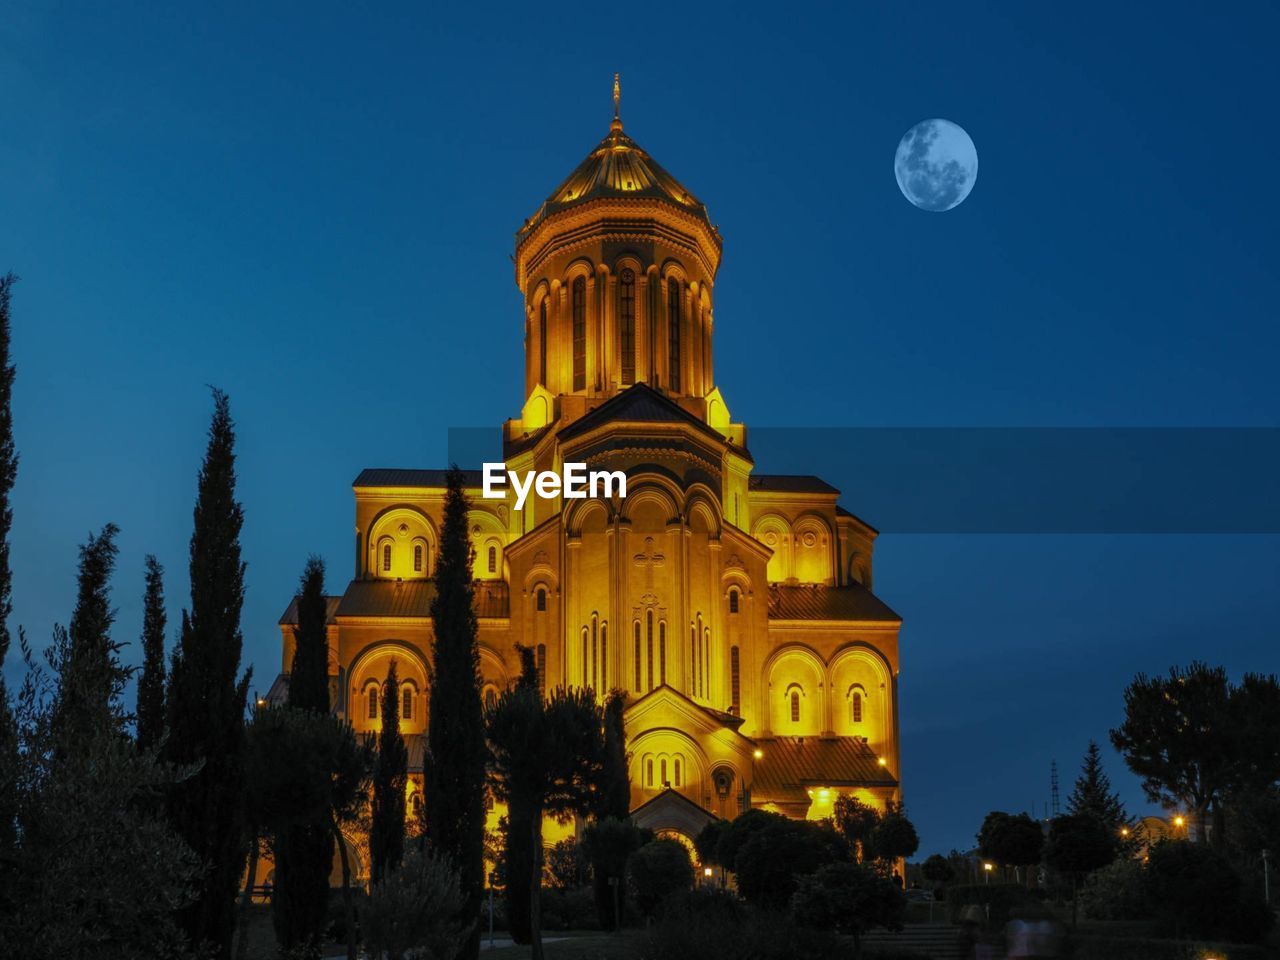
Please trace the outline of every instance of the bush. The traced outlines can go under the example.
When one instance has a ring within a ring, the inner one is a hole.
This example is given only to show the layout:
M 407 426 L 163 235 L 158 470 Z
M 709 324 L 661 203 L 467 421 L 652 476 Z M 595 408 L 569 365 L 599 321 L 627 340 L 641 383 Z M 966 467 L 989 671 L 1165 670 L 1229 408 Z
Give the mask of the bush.
M 630 859 L 630 874 L 637 905 L 646 916 L 653 916 L 658 910 L 660 904 L 669 896 L 687 891 L 693 887 L 693 866 L 686 848 L 676 840 L 658 839 L 644 845 Z
M 542 925 L 545 931 L 558 931 L 592 929 L 599 929 L 599 925 L 594 896 L 590 887 L 583 886 L 569 889 L 545 889 L 542 893 L 541 903 Z
M 832 930 L 853 936 L 855 957 L 860 955 L 862 934 L 880 926 L 890 930 L 901 930 L 906 901 L 905 896 L 895 883 L 881 876 L 869 867 L 853 863 L 837 863 L 824 866 L 812 875 L 799 878 L 797 891 L 792 899 L 792 914 L 796 922 L 804 926 L 822 930 Z
M 798 877 L 811 874 L 828 864 L 850 860 L 848 843 L 828 825 L 780 818 L 753 831 L 737 852 L 733 867 L 739 892 L 748 903 L 770 909 L 786 909 L 796 888 Z
M 1272 915 L 1256 892 L 1244 888 L 1240 878 L 1226 859 L 1205 845 L 1186 841 L 1164 841 L 1151 847 L 1146 868 L 1146 893 L 1163 931 L 1179 937 L 1217 939 L 1251 943 L 1260 941 L 1271 927 Z
M 1037 899 L 1025 888 L 1017 884 L 975 884 L 957 885 L 948 889 L 946 902 L 950 923 L 961 923 L 966 906 L 976 905 L 983 908 L 988 918 L 984 926 L 991 930 L 1002 929 L 1010 918 L 1011 911 L 1017 908 L 1026 908 L 1038 904 Z
M 1097 871 L 1088 878 L 1081 892 L 1081 904 L 1087 917 L 1093 920 L 1114 921 L 1134 921 L 1149 918 L 1152 913 L 1145 886 L 1145 874 L 1141 863 L 1137 860 L 1121 859 Z
M 424 853 L 415 848 L 406 854 L 399 868 L 371 887 L 361 919 L 366 943 L 374 957 L 385 952 L 391 960 L 400 960 L 411 952 L 437 960 L 452 960 L 469 932 L 469 925 L 457 919 L 466 902 L 457 878 L 447 860 Z

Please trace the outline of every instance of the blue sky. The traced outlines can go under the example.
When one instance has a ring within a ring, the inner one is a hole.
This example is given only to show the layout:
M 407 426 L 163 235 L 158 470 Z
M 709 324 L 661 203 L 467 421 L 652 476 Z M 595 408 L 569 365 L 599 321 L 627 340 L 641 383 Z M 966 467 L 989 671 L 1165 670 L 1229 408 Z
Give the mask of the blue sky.
M 717 375 L 736 417 L 753 426 L 1276 426 L 1276 195 L 1267 163 L 1280 152 L 1272 99 L 1280 74 L 1269 40 L 1280 28 L 1274 5 L 1061 5 L 692 5 L 673 11 L 336 4 L 171 6 L 17 3 L 0 25 L 0 266 L 23 276 L 15 292 L 16 426 L 22 464 L 15 500 L 15 617 L 38 645 L 71 612 L 76 544 L 108 520 L 120 524 L 119 637 L 138 634 L 143 554 L 155 551 L 168 568 L 172 620 L 182 605 L 194 483 L 210 406 L 206 383 L 228 390 L 239 424 L 248 585 L 245 653 L 263 690 L 279 668 L 277 621 L 309 552 L 324 554 L 338 589 L 351 569 L 351 480 L 365 465 L 443 466 L 448 426 L 497 424 L 520 407 L 522 321 L 509 258 L 515 228 L 608 129 L 612 72 L 621 70 L 626 129 L 707 204 L 727 239 L 717 287 Z M 1043 804 L 1053 758 L 1069 782 L 1089 738 L 1104 740 L 1130 676 L 1203 656 L 1233 671 L 1277 669 L 1280 551 L 1276 536 L 886 535 L 878 542 L 876 588 L 904 616 L 902 702 L 906 796 L 927 852 L 968 845 L 985 811 Z M 899 195 L 891 163 L 901 134 L 928 116 L 955 120 L 974 138 L 982 165 L 974 194 L 948 214 L 921 213 Z M 1133 807 L 1143 807 L 1137 786 L 1108 746 L 1109 769 Z M 762 470 L 805 472 L 800 462 L 761 464 Z

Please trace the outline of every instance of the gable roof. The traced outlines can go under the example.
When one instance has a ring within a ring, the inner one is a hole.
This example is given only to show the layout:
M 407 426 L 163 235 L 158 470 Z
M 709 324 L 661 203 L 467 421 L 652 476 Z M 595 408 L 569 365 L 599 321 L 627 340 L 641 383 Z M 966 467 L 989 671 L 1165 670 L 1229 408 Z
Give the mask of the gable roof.
M 749 477 L 748 489 L 752 491 L 790 493 L 802 493 L 839 494 L 838 489 L 814 475 L 793 475 L 753 474 Z
M 297 608 L 299 599 L 296 595 L 290 602 L 284 613 L 277 622 L 282 625 L 291 624 L 296 625 L 299 621 Z M 341 596 L 326 596 L 326 624 L 333 624 L 336 616 L 338 607 L 342 598 Z
M 562 439 L 568 439 L 582 434 L 598 426 L 614 421 L 636 421 L 650 423 L 683 423 L 694 427 L 707 436 L 721 443 L 728 443 L 727 439 L 704 421 L 686 410 L 673 400 L 644 382 L 639 382 L 612 397 L 594 409 L 561 429 L 557 435 Z
M 852 582 L 845 586 L 773 584 L 769 586 L 768 615 L 770 620 L 848 621 L 868 621 L 901 622 L 900 616 L 860 583 Z
M 629 713 L 639 708 L 648 701 L 664 695 L 668 695 L 710 718 L 716 724 L 737 734 L 745 719 L 737 715 L 706 706 L 698 703 L 676 688 L 665 682 L 659 684 L 639 697 L 626 703 L 625 713 Z

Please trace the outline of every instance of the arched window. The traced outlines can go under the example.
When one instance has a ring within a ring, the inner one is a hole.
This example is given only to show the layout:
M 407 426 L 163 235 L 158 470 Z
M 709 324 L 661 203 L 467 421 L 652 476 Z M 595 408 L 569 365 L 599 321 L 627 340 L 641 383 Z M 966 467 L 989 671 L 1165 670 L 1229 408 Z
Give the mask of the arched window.
M 571 293 L 572 321 L 572 350 L 573 390 L 585 390 L 586 382 L 586 279 L 581 275 L 573 280 Z
M 642 689 L 642 661 L 641 638 L 641 629 L 640 622 L 637 620 L 633 622 L 634 644 L 634 689 L 638 694 Z
M 495 707 L 497 700 L 497 691 L 492 687 L 488 687 L 484 693 L 484 705 L 487 710 L 491 710 Z
M 582 668 L 581 672 L 582 678 L 581 682 L 583 687 L 589 686 L 590 677 L 589 672 L 589 633 L 588 629 L 585 625 L 581 631 L 582 663 Z
M 679 757 L 676 757 L 673 762 L 674 768 L 674 786 L 678 788 L 682 786 L 682 778 L 681 761 Z
M 608 654 L 608 622 L 601 624 L 600 631 L 599 664 L 599 690 L 604 690 L 608 688 L 609 682 L 607 676 Z
M 497 550 L 495 546 L 489 545 L 487 553 L 487 569 L 490 574 L 496 573 L 497 565 Z
M 420 793 L 415 792 L 412 796 L 411 803 L 412 814 L 416 817 L 420 817 L 422 810 L 422 797 Z
M 666 684 L 666 624 L 663 620 L 659 625 L 659 684 Z
M 736 715 L 740 715 L 740 663 L 738 646 L 734 645 L 730 651 L 731 695 L 731 703 L 730 712 Z
M 660 773 L 661 785 L 665 788 L 669 786 L 670 782 L 667 777 L 668 769 L 667 760 L 663 757 L 660 761 Z
M 691 696 L 697 696 L 698 644 L 698 633 L 696 625 L 691 624 L 690 643 L 690 663 L 689 692 Z
M 389 541 L 382 546 L 382 571 L 388 573 L 391 571 L 392 563 L 392 546 Z
M 857 724 L 862 722 L 863 718 L 863 693 L 858 689 L 854 688 L 851 692 L 850 703 L 851 722 Z
M 681 298 L 681 284 L 677 278 L 673 277 L 668 280 L 668 333 L 669 389 L 675 392 L 681 391 Z
M 413 551 L 413 566 L 414 572 L 421 572 L 423 568 L 423 549 L 421 544 L 414 544 Z
M 545 612 L 547 608 L 547 594 L 545 588 L 538 588 L 536 596 L 536 608 L 537 612 Z
M 379 697 L 379 689 L 376 684 L 370 686 L 367 691 L 368 711 L 368 719 L 377 719 L 378 715 Z
M 545 386 L 547 377 L 547 327 L 548 297 L 544 296 L 540 305 L 538 336 L 539 344 L 539 383 Z
M 654 686 L 654 638 L 653 634 L 654 620 L 652 609 L 647 614 L 646 632 L 647 632 L 646 642 L 647 646 L 647 667 L 648 687 L 651 691 Z
M 730 614 L 737 614 L 739 611 L 739 592 L 735 589 L 731 589 L 729 593 L 729 610 Z
M 654 779 L 653 762 L 651 758 L 646 761 L 646 786 L 651 787 L 654 785 Z
M 403 686 L 401 696 L 402 706 L 401 713 L 403 719 L 410 720 L 413 718 L 413 689 L 407 684 Z
M 790 718 L 792 723 L 799 723 L 800 719 L 800 694 L 798 690 L 793 689 L 789 694 L 790 710 Z
M 618 315 L 621 362 L 621 381 L 625 386 L 635 382 L 635 275 L 632 269 L 626 268 L 619 274 L 618 295 Z

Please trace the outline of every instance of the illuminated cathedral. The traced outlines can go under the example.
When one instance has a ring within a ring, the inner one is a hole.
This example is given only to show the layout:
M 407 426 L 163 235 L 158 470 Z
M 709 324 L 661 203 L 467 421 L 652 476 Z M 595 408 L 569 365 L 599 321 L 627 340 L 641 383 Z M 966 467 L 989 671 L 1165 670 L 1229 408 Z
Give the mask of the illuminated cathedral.
M 606 136 L 516 231 L 514 259 L 525 347 L 523 408 L 503 426 L 503 454 L 509 470 L 559 470 L 566 461 L 627 473 L 626 498 L 544 500 L 533 495 L 519 512 L 509 500 L 482 499 L 479 471 L 469 478 L 483 696 L 490 701 L 520 674 L 517 644 L 532 647 L 544 690 L 562 685 L 626 691 L 633 819 L 659 832 L 691 839 L 710 819 L 761 807 L 804 819 L 828 816 L 835 797 L 848 792 L 878 806 L 899 799 L 898 640 L 901 618 L 872 593 L 874 529 L 838 503 L 840 491 L 813 475 L 758 472 L 743 424 L 734 422 L 714 373 L 715 285 L 723 242 L 704 205 L 623 131 L 615 82 L 614 117 Z M 411 809 L 419 805 L 432 629 L 429 611 L 445 494 L 443 469 L 366 469 L 354 480 L 355 571 L 347 588 L 328 602 L 330 678 L 335 710 L 364 732 L 380 727 L 381 687 L 392 659 L 398 667 L 400 724 L 411 749 Z M 269 696 L 280 699 L 293 657 L 296 608 L 292 603 L 281 619 L 284 671 Z

